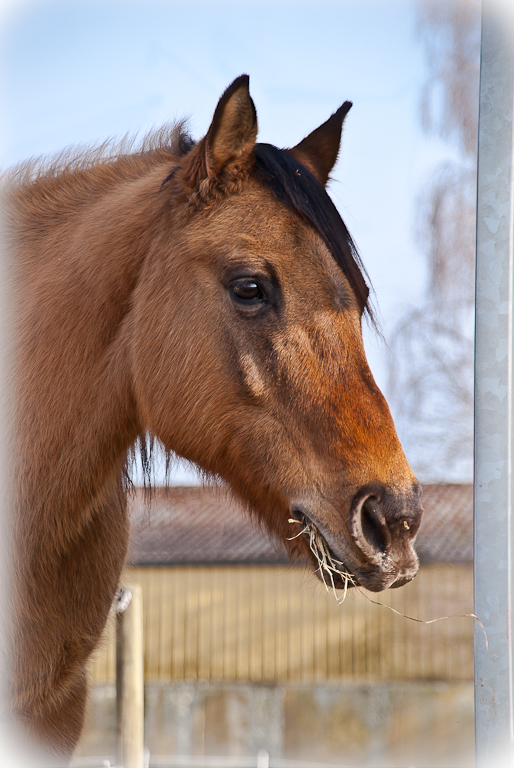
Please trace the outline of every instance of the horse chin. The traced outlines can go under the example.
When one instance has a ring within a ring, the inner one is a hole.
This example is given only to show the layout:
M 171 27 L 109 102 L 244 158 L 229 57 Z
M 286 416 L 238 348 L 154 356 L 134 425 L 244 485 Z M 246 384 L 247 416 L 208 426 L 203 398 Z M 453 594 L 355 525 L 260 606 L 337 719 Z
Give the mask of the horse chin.
M 324 572 L 317 559 L 313 556 L 311 552 L 308 552 L 308 558 L 314 574 L 326 587 L 345 591 L 353 588 L 362 586 L 355 575 L 349 571 L 341 568 L 341 574 L 336 572 L 331 572 L 331 578 L 326 571 Z

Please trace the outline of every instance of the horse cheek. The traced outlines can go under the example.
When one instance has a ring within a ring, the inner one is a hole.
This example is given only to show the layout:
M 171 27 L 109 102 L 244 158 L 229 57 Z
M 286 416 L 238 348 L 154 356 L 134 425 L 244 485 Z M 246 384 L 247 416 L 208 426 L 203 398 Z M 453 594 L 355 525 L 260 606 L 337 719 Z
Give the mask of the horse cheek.
M 217 409 L 227 408 L 227 394 L 228 382 L 222 373 L 223 367 L 217 358 L 220 345 L 212 331 L 219 326 L 218 318 L 207 312 L 201 294 L 196 296 L 195 291 L 183 292 L 168 289 L 168 293 L 160 296 L 158 291 L 153 293 L 153 300 L 160 298 L 158 305 L 153 305 L 151 313 L 141 309 L 133 347 L 133 373 L 135 393 L 142 427 L 154 433 L 168 449 L 195 462 L 201 461 L 205 446 L 213 432 L 213 422 Z M 211 322 L 206 322 L 206 316 L 211 318 Z

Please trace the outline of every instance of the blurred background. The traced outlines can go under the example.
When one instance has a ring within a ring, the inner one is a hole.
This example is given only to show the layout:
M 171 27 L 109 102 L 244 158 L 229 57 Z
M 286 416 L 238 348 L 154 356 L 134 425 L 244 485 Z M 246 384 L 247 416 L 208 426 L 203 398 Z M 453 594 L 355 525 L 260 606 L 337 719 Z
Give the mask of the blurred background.
M 30 157 L 55 153 L 69 146 L 144 134 L 167 122 L 187 117 L 194 138 L 205 134 L 220 94 L 237 75 L 247 72 L 259 119 L 259 140 L 292 147 L 348 98 L 354 105 L 345 124 L 341 155 L 329 190 L 357 244 L 373 284 L 383 338 L 365 327 L 365 342 L 371 368 L 390 405 L 409 462 L 425 487 L 426 516 L 418 541 L 423 567 L 415 583 L 379 599 L 403 613 L 427 619 L 472 612 L 471 572 L 474 231 L 480 25 L 480 3 L 473 0 L 349 0 L 230 2 L 121 2 L 117 0 L 60 2 L 11 0 L 0 4 L 2 124 L 0 138 L 0 166 L 4 169 Z M 340 606 L 300 567 L 287 566 L 280 548 L 255 531 L 221 490 L 201 488 L 198 473 L 177 461 L 169 490 L 157 493 L 149 511 L 135 492 L 132 502 L 134 532 L 129 579 L 142 583 L 144 596 L 147 742 L 155 765 L 204 764 L 193 760 L 266 755 L 277 765 L 371 765 L 469 766 L 473 758 L 472 619 L 454 619 L 430 625 L 414 623 L 353 593 Z M 114 722 L 113 643 L 108 639 L 92 666 L 93 694 L 88 726 L 77 759 L 111 759 Z M 164 482 L 164 469 L 156 462 L 155 484 Z

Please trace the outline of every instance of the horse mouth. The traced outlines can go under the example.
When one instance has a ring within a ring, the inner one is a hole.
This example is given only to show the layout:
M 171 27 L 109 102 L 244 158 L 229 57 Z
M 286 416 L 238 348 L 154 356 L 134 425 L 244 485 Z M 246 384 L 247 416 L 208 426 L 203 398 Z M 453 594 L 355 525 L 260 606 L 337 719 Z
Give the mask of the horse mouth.
M 303 510 L 295 508 L 289 522 L 295 525 L 296 531 L 291 540 L 301 537 L 304 543 L 304 550 L 316 576 L 323 582 L 328 591 L 345 590 L 340 601 L 344 600 L 347 590 L 353 587 L 362 587 L 373 592 L 379 592 L 391 588 L 397 588 L 405 585 L 413 579 L 419 569 L 419 560 L 411 544 L 406 549 L 401 543 L 396 545 L 390 544 L 378 556 L 376 552 L 372 558 L 367 557 L 363 547 L 359 547 L 359 540 L 352 542 L 357 551 L 358 563 L 353 556 L 346 560 L 349 553 L 337 554 L 340 547 L 335 550 L 329 542 L 331 536 L 327 537 L 321 528 Z
M 360 586 L 356 577 L 336 555 L 319 529 L 303 512 L 294 511 L 294 517 L 288 519 L 290 523 L 297 524 L 300 529 L 291 539 L 301 537 L 306 541 L 308 549 L 307 554 L 315 575 L 322 581 L 327 591 L 343 590 L 343 601 L 349 588 Z

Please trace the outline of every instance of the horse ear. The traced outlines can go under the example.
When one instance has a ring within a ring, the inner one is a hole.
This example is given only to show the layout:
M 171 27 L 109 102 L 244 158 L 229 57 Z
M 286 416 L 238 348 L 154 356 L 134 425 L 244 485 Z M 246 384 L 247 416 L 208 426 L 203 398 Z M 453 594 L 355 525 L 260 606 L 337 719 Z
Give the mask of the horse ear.
M 340 145 L 343 123 L 348 112 L 352 106 L 352 102 L 346 101 L 328 120 L 312 132 L 297 145 L 287 151 L 309 169 L 322 184 L 326 185 L 331 171 L 334 166 L 338 156 Z
M 231 165 L 240 165 L 251 155 L 257 136 L 257 117 L 255 107 L 249 93 L 249 75 L 241 75 L 226 90 L 221 97 L 214 114 L 209 130 L 205 137 L 206 162 L 209 175 L 216 175 L 224 168 Z

